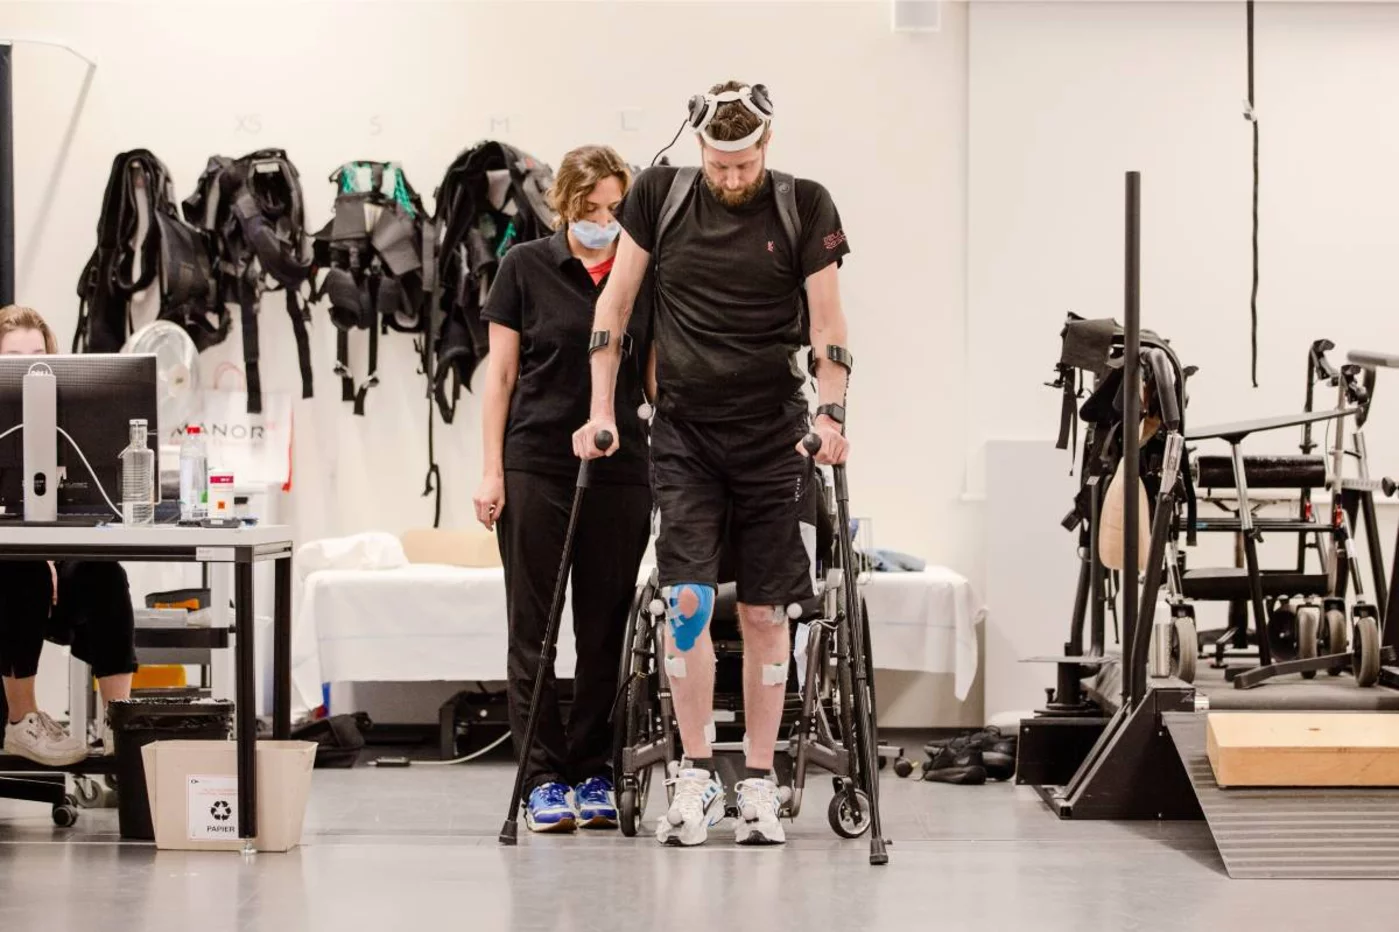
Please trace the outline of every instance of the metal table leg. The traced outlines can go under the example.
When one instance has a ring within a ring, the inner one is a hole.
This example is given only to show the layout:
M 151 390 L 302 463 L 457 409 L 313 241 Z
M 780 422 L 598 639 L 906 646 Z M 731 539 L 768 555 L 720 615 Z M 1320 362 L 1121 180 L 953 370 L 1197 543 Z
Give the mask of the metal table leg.
M 291 707 L 291 617 L 292 561 L 289 555 L 274 561 L 274 615 L 273 668 L 273 736 L 275 740 L 286 740 L 290 737 Z
M 251 841 L 257 833 L 256 743 L 257 734 L 253 584 L 253 565 L 249 555 L 240 554 L 238 562 L 234 563 L 236 684 L 235 689 L 237 744 L 239 838 Z

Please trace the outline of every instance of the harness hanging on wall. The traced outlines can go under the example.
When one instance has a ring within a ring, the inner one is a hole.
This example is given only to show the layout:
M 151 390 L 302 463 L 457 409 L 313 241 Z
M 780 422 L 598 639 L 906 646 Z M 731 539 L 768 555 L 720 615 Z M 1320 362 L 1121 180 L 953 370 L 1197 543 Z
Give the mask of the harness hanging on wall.
M 436 192 L 436 222 L 439 229 L 437 269 L 442 292 L 433 324 L 436 348 L 432 387 L 444 422 L 452 423 L 461 389 L 469 386 L 473 371 L 489 350 L 488 331 L 479 317 L 502 257 L 514 245 L 552 234 L 553 213 L 546 200 L 554 179 L 550 166 L 505 143 L 488 140 L 460 154 L 449 167 Z M 448 398 L 447 379 L 452 379 L 451 394 Z
M 434 275 L 423 255 L 430 254 L 433 229 L 419 197 L 396 162 L 353 161 L 341 166 L 329 176 L 337 191 L 332 220 L 314 236 L 316 264 L 327 269 L 316 295 L 330 298 L 330 317 L 337 330 L 337 374 L 342 380 L 342 400 L 353 403 L 355 415 L 364 415 L 367 391 L 378 384 L 378 337 L 391 329 L 405 333 L 426 333 Z M 348 363 L 349 334 L 356 329 L 369 332 L 368 375 L 357 389 Z M 426 355 L 425 342 L 418 340 L 419 354 Z
M 305 230 L 303 201 L 298 172 L 281 149 L 262 149 L 238 159 L 212 155 L 194 193 L 182 203 L 185 219 L 212 236 L 216 257 L 215 267 L 218 299 L 222 304 L 235 303 L 240 307 L 249 414 L 262 412 L 258 310 L 263 293 L 282 289 L 296 341 L 303 399 L 314 395 L 308 331 L 309 317 L 300 299 L 300 286 L 313 277 L 310 242 Z
M 72 352 L 118 353 L 134 329 L 130 305 L 134 296 L 154 286 L 159 303 L 157 318 L 182 325 L 200 351 L 222 342 L 230 331 L 228 310 L 218 299 L 214 281 L 214 245 L 211 235 L 181 219 L 176 204 L 173 182 L 165 164 L 147 149 L 135 149 L 117 154 L 112 164 L 97 225 L 97 243 L 80 276 L 76 289 L 80 304 Z

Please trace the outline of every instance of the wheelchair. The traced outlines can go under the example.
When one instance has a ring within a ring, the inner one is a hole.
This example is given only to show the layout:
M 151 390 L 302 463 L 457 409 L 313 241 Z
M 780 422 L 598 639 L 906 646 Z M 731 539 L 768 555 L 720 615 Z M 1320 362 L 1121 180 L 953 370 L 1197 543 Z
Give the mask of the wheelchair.
M 831 774 L 836 790 L 826 813 L 832 829 L 841 837 L 853 839 L 871 832 L 871 863 L 885 863 L 884 843 L 879 827 L 877 780 L 882 761 L 875 733 L 876 714 L 873 663 L 870 653 L 868 616 L 858 586 L 860 568 L 853 549 L 842 467 L 835 467 L 835 509 L 831 508 L 831 486 L 817 469 L 817 585 L 814 597 L 787 607 L 793 653 L 774 765 L 782 805 L 781 816 L 793 820 L 800 813 L 809 766 L 816 765 Z M 682 751 L 661 651 L 661 633 L 666 620 L 655 570 L 637 590 L 628 616 L 614 717 L 615 731 L 614 773 L 621 831 L 628 837 L 637 834 L 657 765 L 668 775 L 679 766 Z M 734 582 L 720 584 L 710 629 L 716 655 L 715 712 L 710 728 L 716 757 L 743 751 L 742 650 Z M 720 579 L 732 579 L 731 567 L 721 566 Z M 726 814 L 738 816 L 731 794 Z M 886 756 L 898 756 L 898 749 L 886 749 Z

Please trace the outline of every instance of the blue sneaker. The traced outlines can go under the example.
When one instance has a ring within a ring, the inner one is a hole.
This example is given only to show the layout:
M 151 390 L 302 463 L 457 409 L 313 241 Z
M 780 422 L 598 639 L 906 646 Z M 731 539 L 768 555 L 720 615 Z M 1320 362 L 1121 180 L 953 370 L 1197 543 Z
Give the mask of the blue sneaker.
M 526 825 L 533 832 L 571 832 L 576 828 L 577 814 L 568 799 L 568 789 L 566 785 L 558 782 L 551 782 L 539 786 L 532 791 L 528 800 L 525 816 Z
M 574 790 L 574 801 L 582 826 L 586 828 L 610 828 L 618 825 L 613 782 L 606 776 L 596 776 L 582 782 Z

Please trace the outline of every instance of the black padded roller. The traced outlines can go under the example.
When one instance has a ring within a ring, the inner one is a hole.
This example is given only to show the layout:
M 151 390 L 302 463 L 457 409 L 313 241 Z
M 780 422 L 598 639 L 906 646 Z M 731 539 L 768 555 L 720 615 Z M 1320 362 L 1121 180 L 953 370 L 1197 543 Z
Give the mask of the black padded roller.
M 1284 456 L 1247 456 L 1243 457 L 1246 481 L 1250 489 L 1307 489 L 1324 487 L 1326 480 L 1326 465 L 1324 457 L 1296 455 Z M 1224 455 L 1197 456 L 1196 462 L 1197 470 L 1196 487 L 1212 489 L 1229 489 L 1235 487 L 1232 458 Z

